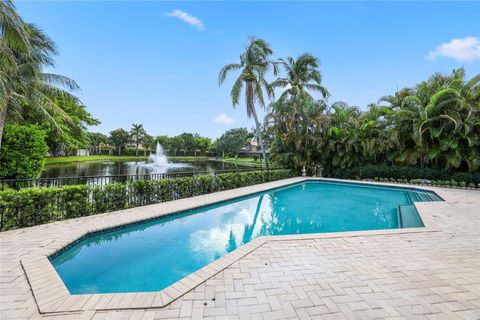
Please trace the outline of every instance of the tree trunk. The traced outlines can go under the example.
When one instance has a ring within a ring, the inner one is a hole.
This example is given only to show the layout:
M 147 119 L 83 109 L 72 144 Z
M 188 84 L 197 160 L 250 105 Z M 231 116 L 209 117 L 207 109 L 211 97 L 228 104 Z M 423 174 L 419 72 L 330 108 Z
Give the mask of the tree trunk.
M 136 150 L 135 154 L 138 158 L 138 144 L 136 144 Z
M 261 131 L 260 124 L 258 120 L 258 119 L 255 108 L 252 108 L 252 114 L 254 118 L 256 127 L 256 130 L 258 142 L 261 148 L 262 155 L 265 162 L 265 167 L 267 171 L 269 169 L 268 164 L 267 154 L 265 148 L 263 141 L 263 135 Z
M 120 157 L 121 153 L 121 146 L 119 146 L 118 149 L 118 154 Z

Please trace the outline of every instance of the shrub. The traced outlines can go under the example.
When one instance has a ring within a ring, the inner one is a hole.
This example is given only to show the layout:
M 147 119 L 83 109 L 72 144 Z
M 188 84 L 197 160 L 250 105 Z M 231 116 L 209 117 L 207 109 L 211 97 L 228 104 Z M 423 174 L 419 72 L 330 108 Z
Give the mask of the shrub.
M 236 173 L 224 173 L 213 176 L 209 175 L 190 177 L 186 177 L 168 180 L 141 180 L 122 183 L 113 183 L 102 186 L 79 185 L 45 188 L 26 188 L 18 190 L 8 189 L 0 191 L 0 201 L 1 219 L 0 230 L 6 230 L 37 225 L 50 222 L 79 217 L 167 201 L 250 185 L 292 177 L 294 173 L 288 170 L 275 170 L 269 172 L 259 171 Z
M 361 179 L 371 179 L 375 177 L 383 177 L 387 179 L 397 179 L 401 178 L 410 180 L 415 179 L 440 180 L 442 181 L 449 180 L 453 180 L 457 182 L 480 184 L 480 172 L 450 172 L 446 170 L 433 169 L 429 168 L 407 167 L 401 167 L 382 165 L 368 165 L 359 167 L 339 170 L 333 174 L 333 177 L 344 179 L 356 179 L 357 177 Z
M 33 125 L 23 126 L 13 124 L 5 126 L 3 135 L 2 144 L 0 152 L 0 178 L 8 179 L 27 178 L 32 178 L 37 176 L 44 168 L 45 161 L 48 150 L 48 147 L 45 141 L 45 132 Z

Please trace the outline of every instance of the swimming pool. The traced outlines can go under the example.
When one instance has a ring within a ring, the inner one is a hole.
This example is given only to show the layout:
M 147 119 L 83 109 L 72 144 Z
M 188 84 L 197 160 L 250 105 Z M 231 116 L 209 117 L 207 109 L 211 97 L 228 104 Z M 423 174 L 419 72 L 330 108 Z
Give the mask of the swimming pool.
M 435 193 L 413 189 L 382 187 L 360 184 L 335 183 L 320 181 L 306 181 L 193 210 L 90 235 L 50 257 L 51 262 L 71 294 L 104 293 L 148 292 L 161 290 L 259 236 L 405 228 L 424 226 L 412 202 L 419 201 L 436 201 L 441 200 Z

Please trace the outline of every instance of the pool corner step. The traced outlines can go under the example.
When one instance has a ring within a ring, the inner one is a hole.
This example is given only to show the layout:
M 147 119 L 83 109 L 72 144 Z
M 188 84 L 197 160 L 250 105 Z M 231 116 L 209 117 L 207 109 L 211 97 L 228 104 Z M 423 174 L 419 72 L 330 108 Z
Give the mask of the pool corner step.
M 407 228 L 424 227 L 424 225 L 414 205 L 399 205 L 397 208 L 398 227 L 401 228 Z

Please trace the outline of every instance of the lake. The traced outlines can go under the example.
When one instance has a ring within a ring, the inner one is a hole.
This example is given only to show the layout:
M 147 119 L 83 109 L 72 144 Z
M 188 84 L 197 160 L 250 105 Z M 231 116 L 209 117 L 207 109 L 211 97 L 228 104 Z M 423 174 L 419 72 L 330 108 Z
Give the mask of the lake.
M 41 173 L 40 177 L 45 178 L 78 176 L 98 176 L 119 175 L 169 173 L 178 172 L 198 172 L 205 171 L 210 172 L 214 171 L 253 168 L 250 166 L 245 166 L 208 159 L 197 160 L 171 160 L 168 166 L 163 166 L 159 167 L 145 161 L 110 161 L 106 160 L 98 161 L 79 162 L 47 164 L 45 170 Z

